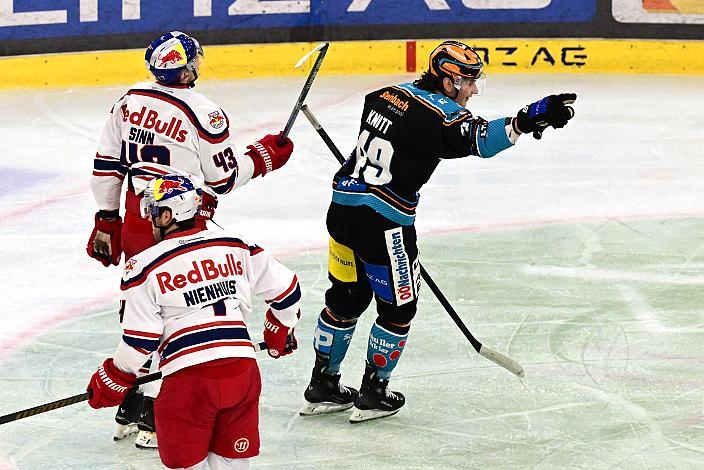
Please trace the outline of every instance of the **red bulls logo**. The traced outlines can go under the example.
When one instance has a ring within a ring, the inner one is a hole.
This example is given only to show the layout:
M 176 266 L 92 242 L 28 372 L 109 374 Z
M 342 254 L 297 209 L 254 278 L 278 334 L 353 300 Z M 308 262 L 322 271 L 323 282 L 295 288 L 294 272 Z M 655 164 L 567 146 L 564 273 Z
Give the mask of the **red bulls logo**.
M 157 191 L 158 195 L 162 196 L 173 192 L 179 190 L 183 191 L 187 189 L 178 181 L 168 180 L 162 180 L 158 187 Z
M 159 67 L 163 67 L 166 65 L 177 64 L 183 60 L 183 56 L 176 50 L 171 50 L 159 59 L 160 60 Z

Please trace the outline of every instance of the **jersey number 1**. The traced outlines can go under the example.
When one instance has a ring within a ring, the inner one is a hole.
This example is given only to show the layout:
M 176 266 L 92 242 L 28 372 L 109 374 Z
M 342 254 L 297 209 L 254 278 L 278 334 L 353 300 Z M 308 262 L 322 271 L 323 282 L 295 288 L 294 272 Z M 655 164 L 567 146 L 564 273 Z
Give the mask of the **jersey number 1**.
M 376 185 L 381 185 L 389 183 L 392 179 L 390 168 L 394 150 L 392 144 L 388 141 L 379 137 L 372 137 L 370 140 L 370 132 L 364 129 L 359 136 L 356 149 L 356 165 L 352 177 L 355 178 L 362 178 L 366 183 Z

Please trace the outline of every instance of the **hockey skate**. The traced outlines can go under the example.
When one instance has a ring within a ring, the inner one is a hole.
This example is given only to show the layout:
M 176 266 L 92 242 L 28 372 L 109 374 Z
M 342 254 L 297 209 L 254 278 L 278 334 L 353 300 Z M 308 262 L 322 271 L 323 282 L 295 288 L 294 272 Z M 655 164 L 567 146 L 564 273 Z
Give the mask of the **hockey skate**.
M 116 442 L 123 439 L 138 432 L 137 423 L 139 419 L 143 396 L 131 390 L 125 397 L 119 406 L 115 418 L 117 425 L 113 438 Z
M 355 423 L 390 416 L 396 414 L 405 403 L 405 396 L 399 392 L 393 392 L 388 390 L 388 380 L 383 380 L 376 377 L 376 372 L 367 365 L 358 397 L 355 399 L 353 411 L 350 417 L 350 422 Z
M 330 375 L 320 371 L 319 367 L 314 367 L 311 380 L 304 393 L 305 403 L 299 412 L 300 415 L 306 416 L 338 412 L 346 410 L 352 407 L 355 399 L 360 395 L 357 390 L 340 384 L 340 374 Z
M 153 408 L 154 402 L 154 398 L 145 396 L 143 400 L 141 412 L 139 416 L 139 421 L 137 425 L 139 432 L 135 441 L 135 446 L 140 449 L 147 450 L 157 449 L 158 446 L 154 418 L 154 413 Z

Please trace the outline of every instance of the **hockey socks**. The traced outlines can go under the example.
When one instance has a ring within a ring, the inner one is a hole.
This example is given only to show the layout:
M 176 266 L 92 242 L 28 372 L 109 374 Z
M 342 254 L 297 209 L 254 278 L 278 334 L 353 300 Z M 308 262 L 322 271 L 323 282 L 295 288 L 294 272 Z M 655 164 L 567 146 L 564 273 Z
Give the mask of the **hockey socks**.
M 314 347 L 316 355 L 316 367 L 321 367 L 323 372 L 332 375 L 338 374 L 342 363 L 349 347 L 356 326 L 356 322 L 345 322 L 335 319 L 326 307 L 320 314 L 314 336 Z
M 405 345 L 409 330 L 409 326 L 402 327 L 385 323 L 381 324 L 378 319 L 372 327 L 370 332 L 367 353 L 367 363 L 376 368 L 376 376 L 382 380 L 388 380 L 400 357 Z
M 340 384 L 340 378 L 339 369 L 349 347 L 357 322 L 352 323 L 339 321 L 332 316 L 328 309 L 324 309 L 320 314 L 314 337 L 314 347 L 316 354 L 316 359 L 312 374 L 311 380 L 304 393 L 305 403 L 298 413 L 305 416 L 337 412 L 351 408 L 358 395 L 357 390 Z
M 367 362 L 358 398 L 355 400 L 353 411 L 350 417 L 350 422 L 354 423 L 395 415 L 405 403 L 405 398 L 403 394 L 388 390 L 389 378 L 399 359 L 405 345 L 409 330 L 409 326 L 399 326 L 378 321 L 371 327 L 367 353 Z

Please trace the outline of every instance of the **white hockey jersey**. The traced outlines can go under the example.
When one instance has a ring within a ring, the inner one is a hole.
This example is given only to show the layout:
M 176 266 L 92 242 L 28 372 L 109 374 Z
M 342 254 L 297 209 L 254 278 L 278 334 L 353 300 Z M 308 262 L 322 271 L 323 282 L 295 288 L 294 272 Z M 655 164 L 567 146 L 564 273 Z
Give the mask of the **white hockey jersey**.
M 261 295 L 274 315 L 286 327 L 293 327 L 297 323 L 301 293 L 296 275 L 257 245 L 249 243 L 241 236 L 220 230 L 193 230 L 171 233 L 161 242 L 127 261 L 121 285 L 125 299 L 121 311 L 122 338 L 114 358 L 115 365 L 124 371 L 136 373 L 154 351 L 158 351 L 162 374 L 167 375 L 186 367 L 222 358 L 235 357 L 254 357 L 253 344 L 248 333 L 246 322 L 252 310 L 253 295 Z M 254 324 L 264 324 L 263 316 Z
M 228 117 L 222 109 L 207 98 L 184 85 L 169 86 L 151 82 L 137 83 L 121 97 L 112 108 L 104 128 L 95 158 L 91 185 L 99 210 L 118 210 L 123 179 L 129 174 L 133 189 L 137 194 L 141 193 L 149 180 L 156 176 L 168 173 L 181 173 L 191 177 L 201 187 L 215 194 L 223 194 L 247 183 L 251 178 L 255 167 L 249 156 L 238 157 L 230 134 Z

